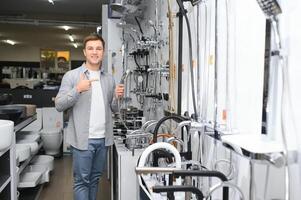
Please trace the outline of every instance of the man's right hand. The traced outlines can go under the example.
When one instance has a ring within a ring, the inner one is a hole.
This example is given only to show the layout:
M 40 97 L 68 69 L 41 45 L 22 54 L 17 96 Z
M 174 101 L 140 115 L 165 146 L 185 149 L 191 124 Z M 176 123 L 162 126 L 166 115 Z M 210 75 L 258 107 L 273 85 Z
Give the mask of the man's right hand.
M 93 81 L 97 81 L 99 79 L 93 79 L 89 80 L 85 79 L 85 76 L 82 72 L 80 75 L 80 79 L 76 87 L 77 92 L 81 93 L 82 92 L 87 91 L 91 88 L 91 84 Z

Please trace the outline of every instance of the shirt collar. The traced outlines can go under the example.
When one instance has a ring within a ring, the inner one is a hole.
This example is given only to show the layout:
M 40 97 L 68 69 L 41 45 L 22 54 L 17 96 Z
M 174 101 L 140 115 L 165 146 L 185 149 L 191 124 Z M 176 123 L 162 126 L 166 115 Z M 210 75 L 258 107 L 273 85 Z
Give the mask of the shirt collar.
M 81 73 L 89 73 L 88 69 L 85 64 L 86 63 L 83 63 L 80 70 L 81 70 Z M 103 74 L 104 72 L 104 70 L 102 66 L 100 69 L 100 74 Z

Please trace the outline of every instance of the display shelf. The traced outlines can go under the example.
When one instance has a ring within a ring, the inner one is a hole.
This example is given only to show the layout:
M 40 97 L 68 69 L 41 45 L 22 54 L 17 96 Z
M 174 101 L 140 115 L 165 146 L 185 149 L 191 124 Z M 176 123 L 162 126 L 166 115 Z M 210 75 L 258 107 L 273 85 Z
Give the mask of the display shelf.
M 3 151 L 0 152 L 0 157 L 6 153 L 10 148 L 9 146 L 8 148 Z
M 36 115 L 23 119 L 22 119 L 16 122 L 14 128 L 12 145 L 4 151 L 0 152 L 0 172 L 4 172 L 0 174 L 0 199 L 11 200 L 16 200 L 17 198 L 17 185 L 16 178 L 17 180 L 16 165 L 16 150 L 15 137 L 16 133 L 24 128 L 31 123 L 37 119 Z
M 10 163 L 10 153 L 9 148 L 7 152 L 6 150 L 5 152 L 0 158 L 0 193 L 5 189 L 10 182 L 11 178 L 10 167 L 9 161 Z
M 36 187 L 32 188 L 21 188 L 19 189 L 20 193 L 20 199 L 25 200 L 38 200 L 41 194 L 44 184 L 40 184 L 42 185 L 37 185 Z
M 22 163 L 21 164 L 20 168 L 19 166 L 18 177 L 30 162 L 32 159 L 36 154 L 35 154 L 33 155 L 32 155 Z M 39 143 L 38 152 L 43 145 L 43 142 L 41 142 Z
M 21 130 L 31 123 L 37 119 L 37 115 L 36 114 L 32 116 L 25 119 L 19 123 L 14 127 L 14 131 L 17 132 Z
M 10 183 L 11 177 L 8 175 L 4 176 L 0 176 L 0 193 L 3 191 L 6 186 Z

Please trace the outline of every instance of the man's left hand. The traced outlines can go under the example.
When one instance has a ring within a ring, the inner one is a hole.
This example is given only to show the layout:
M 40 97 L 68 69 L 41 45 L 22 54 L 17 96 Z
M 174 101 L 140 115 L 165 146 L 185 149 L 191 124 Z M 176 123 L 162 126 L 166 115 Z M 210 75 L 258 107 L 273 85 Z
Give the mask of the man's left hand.
M 116 98 L 120 98 L 123 97 L 124 93 L 124 84 L 118 84 L 117 86 L 116 84 L 115 93 Z

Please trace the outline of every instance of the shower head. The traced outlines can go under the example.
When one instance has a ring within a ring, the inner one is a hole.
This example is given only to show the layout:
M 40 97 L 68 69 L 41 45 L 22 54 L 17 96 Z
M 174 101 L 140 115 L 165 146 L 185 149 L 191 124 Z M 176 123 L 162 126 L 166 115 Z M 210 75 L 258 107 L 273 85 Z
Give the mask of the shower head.
M 271 24 L 273 28 L 275 35 L 274 40 L 275 38 L 276 47 L 279 51 L 280 50 L 282 45 L 281 46 L 280 34 L 278 25 L 279 25 L 277 17 L 277 15 L 282 13 L 281 7 L 280 6 L 278 2 L 278 0 L 257 0 L 258 3 L 260 7 L 266 16 L 267 18 L 271 19 Z
M 279 14 L 283 12 L 282 11 L 278 2 L 276 1 L 278 0 L 257 0 L 258 3 L 260 7 L 264 13 L 267 17 L 274 17 Z

